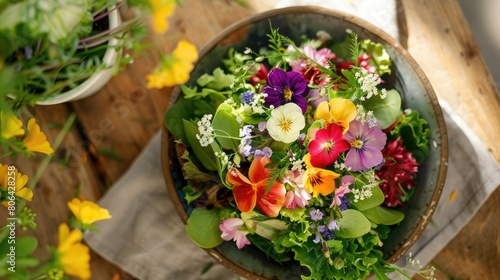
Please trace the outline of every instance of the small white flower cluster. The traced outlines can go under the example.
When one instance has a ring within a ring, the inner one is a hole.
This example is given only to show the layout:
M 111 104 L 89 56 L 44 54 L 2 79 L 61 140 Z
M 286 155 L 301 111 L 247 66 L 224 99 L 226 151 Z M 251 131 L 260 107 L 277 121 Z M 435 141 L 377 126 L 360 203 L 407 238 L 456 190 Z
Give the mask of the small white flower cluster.
M 261 114 L 265 113 L 264 103 L 265 101 L 265 97 L 268 95 L 264 93 L 259 93 L 261 94 L 256 94 L 252 97 L 252 101 L 248 103 L 242 103 L 238 106 L 237 102 L 231 98 L 227 99 L 224 103 L 228 104 L 233 108 L 232 113 L 236 118 L 239 124 L 243 124 L 244 116 L 247 115 L 257 114 Z
M 378 122 L 376 118 L 373 113 L 373 111 L 368 111 L 368 113 L 364 107 L 364 106 L 358 104 L 357 106 L 356 104 L 356 112 L 357 110 L 356 120 L 361 122 L 363 124 L 366 122 L 368 122 L 368 126 L 371 128 L 376 127 L 378 124 Z
M 431 280 L 435 280 L 435 268 L 434 266 L 430 266 L 426 268 L 423 267 L 418 259 L 414 259 L 411 252 L 410 252 L 406 260 L 406 266 L 402 269 L 407 270 L 414 272 L 425 279 Z
M 362 201 L 372 196 L 372 188 L 375 186 L 372 184 L 369 184 L 365 185 L 360 189 L 355 188 L 351 189 L 352 194 L 353 192 L 354 198 L 354 202 Z
M 303 162 L 304 163 L 302 159 L 296 159 L 295 154 L 292 154 L 292 155 L 289 159 L 292 165 L 291 169 L 292 171 L 296 171 L 302 174 L 305 172 L 304 166 Z
M 367 93 L 367 95 L 363 97 L 359 98 L 363 101 L 370 98 L 375 95 L 378 95 L 378 90 L 377 85 L 381 84 L 381 80 L 380 78 L 377 74 L 373 73 L 369 73 L 366 69 L 362 68 L 359 68 L 359 71 L 356 72 L 355 77 L 356 77 L 358 82 L 361 86 L 362 91 Z M 386 93 L 387 94 L 385 89 L 383 89 L 380 96 L 382 99 L 386 97 Z
M 375 174 L 372 169 L 370 172 L 368 172 L 362 173 L 364 177 L 368 180 L 368 183 L 362 186 L 361 189 L 355 188 L 354 187 L 351 191 L 354 196 L 354 202 L 356 202 L 361 201 L 370 197 L 373 195 L 372 189 L 376 186 L 380 185 L 375 176 Z
M 205 147 L 211 144 L 214 140 L 214 131 L 211 122 L 211 120 L 213 116 L 210 114 L 205 114 L 200 121 L 197 122 L 199 134 L 196 134 L 196 137 L 200 143 L 201 147 Z
M 220 159 L 221 165 L 226 166 L 224 165 L 228 165 L 229 161 L 229 157 L 228 156 L 225 152 L 221 151 L 222 152 L 216 152 L 214 153 L 216 157 L 218 157 Z
M 335 161 L 334 166 L 336 169 L 343 170 L 349 170 L 351 169 L 349 166 L 349 168 L 342 162 L 339 163 L 338 161 Z

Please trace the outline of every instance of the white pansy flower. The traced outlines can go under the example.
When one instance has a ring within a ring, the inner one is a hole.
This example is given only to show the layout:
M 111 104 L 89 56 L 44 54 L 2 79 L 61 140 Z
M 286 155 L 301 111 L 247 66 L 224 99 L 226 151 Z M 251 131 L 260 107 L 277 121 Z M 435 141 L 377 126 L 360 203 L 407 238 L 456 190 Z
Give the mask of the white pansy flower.
M 288 103 L 272 110 L 270 119 L 267 122 L 267 128 L 270 135 L 274 140 L 279 141 L 286 143 L 291 143 L 296 140 L 299 136 L 300 132 L 305 126 L 305 120 L 300 107 L 294 103 Z

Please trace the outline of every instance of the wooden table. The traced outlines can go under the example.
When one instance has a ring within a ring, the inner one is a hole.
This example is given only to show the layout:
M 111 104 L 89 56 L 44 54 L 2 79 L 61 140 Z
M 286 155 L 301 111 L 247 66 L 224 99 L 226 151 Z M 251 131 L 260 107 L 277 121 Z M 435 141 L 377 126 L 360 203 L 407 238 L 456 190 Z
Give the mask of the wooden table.
M 155 51 L 150 51 L 127 67 L 125 71 L 115 77 L 98 93 L 84 100 L 53 106 L 36 106 L 32 111 L 39 119 L 50 140 L 54 140 L 60 130 L 47 125 L 53 123 L 63 124 L 70 114 L 77 113 L 77 121 L 56 152 L 56 158 L 62 159 L 69 156 L 69 162 L 64 166 L 54 161 L 48 167 L 35 190 L 35 198 L 31 205 L 38 214 L 38 229 L 35 234 L 41 242 L 37 254 L 43 257 L 46 244 L 57 244 L 57 225 L 68 218 L 67 203 L 79 187 L 87 199 L 98 200 L 126 170 L 154 134 L 160 128 L 171 90 L 147 90 L 145 77 L 154 67 L 158 58 Z M 500 107 L 499 96 L 460 8 L 456 0 L 401 0 L 398 4 L 398 13 L 402 42 L 427 75 L 439 98 L 445 100 L 470 126 L 491 152 L 496 161 L 500 163 Z M 438 279 L 447 279 L 445 273 L 464 279 L 496 279 L 500 260 L 500 222 L 500 191 L 497 189 L 467 226 L 431 261 L 445 272 L 438 272 Z M 187 38 L 200 48 L 225 27 L 238 20 L 273 7 L 279 1 L 263 0 L 248 0 L 249 8 L 240 7 L 230 0 L 199 1 L 182 0 L 184 8 L 179 8 L 171 20 L 170 34 L 175 34 Z M 92 261 L 93 279 L 131 279 L 126 274 L 94 253 Z M 19 159 L 13 163 L 31 178 L 39 166 L 40 161 Z M 160 44 L 166 53 L 174 48 L 175 41 Z M 105 155 L 102 150 L 113 150 L 121 159 Z

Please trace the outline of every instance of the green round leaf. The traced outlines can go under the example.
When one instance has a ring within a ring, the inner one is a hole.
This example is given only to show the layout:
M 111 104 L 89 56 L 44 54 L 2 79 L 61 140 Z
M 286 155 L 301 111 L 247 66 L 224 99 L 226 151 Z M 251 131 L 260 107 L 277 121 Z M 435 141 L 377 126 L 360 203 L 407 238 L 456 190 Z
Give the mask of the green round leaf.
M 392 225 L 396 224 L 400 222 L 404 219 L 404 213 L 400 211 L 393 209 L 386 208 L 386 207 L 379 206 L 377 207 L 368 209 L 362 212 L 366 215 L 366 217 L 375 223 L 385 225 Z
M 375 207 L 383 203 L 385 199 L 384 195 L 380 187 L 376 186 L 372 189 L 372 195 L 368 198 L 355 202 L 353 200 L 352 204 L 357 210 L 362 211 L 371 208 Z
M 195 208 L 191 214 L 185 227 L 186 230 L 191 239 L 199 246 L 203 248 L 212 248 L 217 246 L 221 244 L 224 240 L 220 237 L 221 231 L 219 228 L 220 218 L 218 210 L 214 208 L 209 210 L 205 208 Z
M 387 91 L 387 96 L 382 100 L 379 95 L 374 96 L 367 100 L 368 101 L 363 102 L 363 106 L 369 111 L 373 111 L 374 115 L 378 121 L 381 129 L 386 129 L 394 123 L 401 112 L 401 98 L 399 94 L 396 90 L 392 89 Z
M 364 235 L 369 232 L 371 228 L 371 224 L 369 220 L 359 211 L 352 209 L 348 209 L 342 212 L 342 217 L 339 221 L 338 224 L 340 228 L 339 230 L 335 231 L 336 235 L 342 238 L 356 238 Z

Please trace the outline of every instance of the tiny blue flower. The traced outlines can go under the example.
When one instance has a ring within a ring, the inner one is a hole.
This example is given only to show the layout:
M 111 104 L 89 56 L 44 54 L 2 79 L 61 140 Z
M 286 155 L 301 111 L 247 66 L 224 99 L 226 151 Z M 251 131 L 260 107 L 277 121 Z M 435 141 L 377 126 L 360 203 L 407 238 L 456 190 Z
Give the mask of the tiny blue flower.
M 318 230 L 321 234 L 322 233 L 327 230 L 326 226 L 322 225 L 318 226 Z
M 323 213 L 318 209 L 312 209 L 310 212 L 311 219 L 314 221 L 318 221 L 322 219 L 323 215 Z
M 267 122 L 260 122 L 258 125 L 258 129 L 260 132 L 264 132 L 266 130 L 267 126 Z
M 343 211 L 347 210 L 351 204 L 351 202 L 346 196 L 342 196 L 340 197 L 341 203 L 339 206 L 340 210 Z
M 331 220 L 328 224 L 328 229 L 333 230 L 339 230 L 340 228 L 337 223 L 336 220 Z
M 318 243 L 322 240 L 320 240 L 320 237 L 317 233 L 315 237 L 313 240 L 314 243 Z
M 322 232 L 321 231 L 321 236 L 322 234 L 323 239 L 327 240 L 331 240 L 335 238 L 335 234 L 330 230 L 326 230 Z
M 252 130 L 255 127 L 252 125 L 246 125 L 241 128 L 240 127 L 239 136 L 242 137 L 247 136 L 245 137 L 251 136 Z
M 241 102 L 246 104 L 250 104 L 253 100 L 254 94 L 254 92 L 250 90 L 249 90 L 245 92 L 241 95 Z

